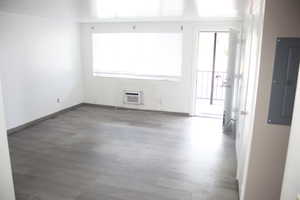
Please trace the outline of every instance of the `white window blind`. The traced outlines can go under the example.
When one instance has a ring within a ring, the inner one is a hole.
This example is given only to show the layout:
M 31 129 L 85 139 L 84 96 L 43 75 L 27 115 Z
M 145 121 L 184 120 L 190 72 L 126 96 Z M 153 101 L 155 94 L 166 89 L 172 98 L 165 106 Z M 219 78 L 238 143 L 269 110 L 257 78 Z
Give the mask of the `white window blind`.
M 182 55 L 182 33 L 95 33 L 92 35 L 93 47 L 93 69 L 94 75 L 109 75 L 126 76 L 155 77 L 181 77 Z

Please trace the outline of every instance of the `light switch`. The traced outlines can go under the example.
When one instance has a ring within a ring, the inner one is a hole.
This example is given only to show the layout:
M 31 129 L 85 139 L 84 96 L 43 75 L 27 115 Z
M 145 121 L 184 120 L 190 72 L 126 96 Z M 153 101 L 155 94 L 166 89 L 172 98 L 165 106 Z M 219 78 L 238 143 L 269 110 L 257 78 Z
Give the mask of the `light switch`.
M 300 200 L 300 194 L 297 195 L 297 200 Z

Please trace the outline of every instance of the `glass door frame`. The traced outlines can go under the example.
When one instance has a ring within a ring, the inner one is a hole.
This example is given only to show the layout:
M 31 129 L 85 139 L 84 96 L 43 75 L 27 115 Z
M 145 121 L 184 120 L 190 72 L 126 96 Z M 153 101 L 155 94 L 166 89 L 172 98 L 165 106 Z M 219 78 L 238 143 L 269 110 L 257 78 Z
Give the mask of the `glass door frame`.
M 198 29 L 195 33 L 196 34 L 195 38 L 196 38 L 195 42 L 196 42 L 195 46 L 194 61 L 193 68 L 192 73 L 193 71 L 192 80 L 193 78 L 192 97 L 192 109 L 191 115 L 194 116 L 198 116 L 196 112 L 197 91 L 198 74 L 199 70 L 198 68 L 199 62 L 198 64 L 199 50 L 199 41 L 200 33 L 214 33 L 214 42 L 213 57 L 212 76 L 211 84 L 210 99 L 210 104 L 213 104 L 214 90 L 211 88 L 214 87 L 215 79 L 214 81 L 215 71 L 215 66 L 217 45 L 217 34 L 220 33 L 230 33 L 232 29 L 230 28 L 223 28 L 225 29 L 217 30 L 202 30 Z

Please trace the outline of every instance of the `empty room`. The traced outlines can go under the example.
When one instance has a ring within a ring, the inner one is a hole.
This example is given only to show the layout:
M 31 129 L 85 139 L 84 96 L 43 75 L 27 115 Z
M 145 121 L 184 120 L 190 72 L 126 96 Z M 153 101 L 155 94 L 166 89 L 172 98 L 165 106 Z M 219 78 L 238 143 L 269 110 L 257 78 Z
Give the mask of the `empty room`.
M 300 0 L 294 0 L 0 0 L 0 200 L 300 200 L 300 173 L 299 144 L 300 90 L 297 83 L 300 60 Z

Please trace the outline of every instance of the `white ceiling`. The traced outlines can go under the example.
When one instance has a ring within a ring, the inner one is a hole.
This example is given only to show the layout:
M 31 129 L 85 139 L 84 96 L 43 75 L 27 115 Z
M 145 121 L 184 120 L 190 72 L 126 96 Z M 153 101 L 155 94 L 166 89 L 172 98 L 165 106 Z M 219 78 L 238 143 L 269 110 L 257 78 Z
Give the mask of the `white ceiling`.
M 176 16 L 173 15 L 167 16 L 169 14 L 163 15 L 165 16 L 158 15 L 154 17 L 133 17 L 134 15 L 127 17 L 120 16 L 117 18 L 113 17 L 109 18 L 100 18 L 99 10 L 106 10 L 105 6 L 99 7 L 99 3 L 108 2 L 115 2 L 115 5 L 119 5 L 118 1 L 120 1 L 124 4 L 119 10 L 127 4 L 123 3 L 125 0 L 0 0 L 0 11 L 5 12 L 38 16 L 73 20 L 81 22 L 109 21 L 130 20 L 140 21 L 147 20 L 194 20 L 214 18 L 227 19 L 240 19 L 243 15 L 246 0 L 184 0 L 184 10 L 182 15 Z M 129 2 L 126 7 L 132 10 L 127 10 L 127 14 L 132 11 L 138 11 L 132 9 L 139 9 L 131 3 L 138 0 L 127 0 Z M 231 7 L 236 9 L 236 15 L 233 16 L 227 15 L 227 11 L 231 9 L 228 5 L 232 4 Z M 164 3 L 164 5 L 168 4 L 171 5 L 176 0 L 156 0 Z M 217 11 L 220 14 L 215 16 L 208 15 Z M 199 16 L 199 12 L 201 12 L 202 16 Z M 148 0 L 144 0 L 145 4 Z M 110 11 L 114 13 L 118 11 Z M 169 8 L 170 6 L 166 6 L 164 7 Z

